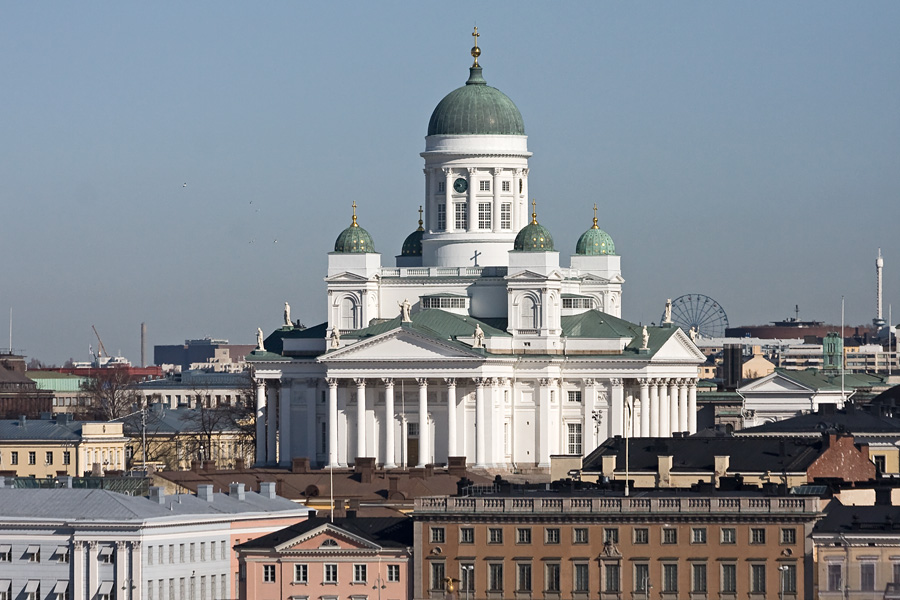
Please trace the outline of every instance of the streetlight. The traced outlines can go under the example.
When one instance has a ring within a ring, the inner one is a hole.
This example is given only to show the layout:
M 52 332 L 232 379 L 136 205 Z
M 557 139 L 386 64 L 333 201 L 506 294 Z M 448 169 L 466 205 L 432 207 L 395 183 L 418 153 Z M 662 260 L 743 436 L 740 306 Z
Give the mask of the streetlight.
M 629 437 L 633 419 L 633 407 L 631 402 L 626 400 L 625 405 L 626 412 L 625 427 L 625 485 L 624 496 L 629 497 Z
M 788 565 L 782 565 L 777 568 L 780 573 L 780 590 L 779 599 L 782 600 L 784 599 L 785 585 L 786 574 L 789 569 Z
M 465 599 L 469 600 L 469 594 L 470 588 L 474 588 L 472 577 L 473 577 L 474 565 L 469 564 L 465 564 L 461 566 L 463 574 L 463 581 L 465 588 Z
M 375 581 L 375 585 L 371 586 L 373 590 L 377 590 L 378 600 L 381 600 L 381 590 L 385 589 L 386 587 L 385 583 L 380 573 L 376 577 Z

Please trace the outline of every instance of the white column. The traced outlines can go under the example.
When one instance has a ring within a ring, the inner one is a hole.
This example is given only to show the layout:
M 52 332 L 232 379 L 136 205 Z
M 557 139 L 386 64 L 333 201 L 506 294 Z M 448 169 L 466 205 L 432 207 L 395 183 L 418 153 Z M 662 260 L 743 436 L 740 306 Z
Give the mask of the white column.
M 453 232 L 455 225 L 455 210 L 452 197 L 453 187 L 454 182 L 452 169 L 448 168 L 444 168 L 445 184 L 445 206 L 446 228 L 446 232 Z
M 640 407 L 641 411 L 640 424 L 640 437 L 650 437 L 650 412 L 651 414 L 649 395 L 649 387 L 647 379 L 639 379 L 640 389 Z
M 99 552 L 98 542 L 94 541 L 88 541 L 88 590 L 88 600 L 93 600 L 99 588 L 99 573 L 98 575 L 99 560 L 98 556 Z
M 329 389 L 328 416 L 329 429 L 328 448 L 328 467 L 338 467 L 338 410 L 337 406 L 338 396 L 338 380 L 334 378 L 326 379 Z
M 492 232 L 501 232 L 500 224 L 501 206 L 501 177 L 503 170 L 500 168 L 493 168 L 493 174 L 492 189 L 493 195 L 492 218 Z
M 685 432 L 689 432 L 688 413 L 688 387 L 685 379 L 681 379 L 679 382 L 678 392 L 679 396 L 679 431 Z
M 674 435 L 675 432 L 679 431 L 679 418 L 678 395 L 678 387 L 676 379 L 671 379 L 669 383 L 669 403 L 670 409 L 669 413 L 670 421 L 670 435 Z
M 282 466 L 290 467 L 292 458 L 291 439 L 291 405 L 292 381 L 283 379 L 282 380 L 279 396 L 278 427 L 279 436 L 278 439 L 280 451 L 279 452 L 279 464 Z
M 696 394 L 697 390 L 697 379 L 690 379 L 688 386 L 688 429 L 691 434 L 697 433 L 697 404 L 696 402 L 697 398 Z
M 538 414 L 539 440 L 538 457 L 538 467 L 547 468 L 550 464 L 550 456 L 551 452 L 550 447 L 551 440 L 550 421 L 550 387 L 553 382 L 549 379 L 540 379 L 539 401 Z
M 417 467 L 424 467 L 430 462 L 430 439 L 428 427 L 427 382 L 427 378 L 418 378 L 417 382 L 419 386 L 419 454 Z
M 662 437 L 670 437 L 671 435 L 669 411 L 668 386 L 665 379 L 659 380 L 659 397 L 660 413 L 659 436 Z
M 400 416 L 401 420 L 401 468 L 408 468 L 409 459 L 408 450 L 408 420 L 405 413 Z
M 660 436 L 660 413 L 659 392 L 659 388 L 655 380 L 650 380 L 649 385 L 650 425 L 650 436 L 655 438 Z
M 457 409 L 456 386 L 456 378 L 446 378 L 447 387 L 448 441 L 448 457 L 453 457 L 457 456 Z
M 384 428 L 385 447 L 384 468 L 389 469 L 396 468 L 395 455 L 394 422 L 394 384 L 392 378 L 384 378 L 383 381 L 385 385 L 385 405 Z
M 613 437 L 617 435 L 621 436 L 624 435 L 624 389 L 621 378 L 614 378 L 610 380 L 611 407 L 610 412 L 610 436 Z
M 530 221 L 531 206 L 528 203 L 529 191 L 528 176 L 529 172 L 529 168 L 523 168 L 520 173 L 520 177 L 523 181 L 523 186 L 522 193 L 519 194 L 522 204 L 522 209 L 519 218 L 520 218 L 519 225 L 513 230 L 518 231 L 525 227 Z M 517 181 L 515 185 L 519 185 Z
M 277 406 L 277 396 L 278 390 L 275 385 L 267 387 L 266 422 L 266 443 L 267 449 L 266 464 L 275 464 L 277 460 L 277 424 L 276 420 Z
M 72 545 L 71 551 L 72 553 L 72 587 L 70 596 L 71 600 L 85 600 L 84 595 L 84 542 L 77 540 Z
M 487 381 L 483 378 L 478 378 L 474 380 L 476 387 L 475 427 L 476 430 L 475 447 L 475 468 L 486 468 L 486 416 L 484 394 L 484 386 Z
M 317 395 L 317 379 L 307 379 L 306 400 L 306 444 L 307 450 L 306 455 L 315 466 L 318 450 L 316 442 L 317 438 L 317 413 L 316 409 Z
M 140 541 L 132 541 L 131 544 L 131 573 L 132 589 L 131 600 L 141 600 L 143 592 L 143 586 L 144 582 L 142 578 L 142 547 Z
M 256 383 L 256 465 L 264 465 L 267 459 L 266 446 L 266 396 L 265 381 L 259 378 Z
M 597 433 L 597 427 L 593 415 L 595 400 L 594 379 L 583 379 L 582 396 L 582 409 L 583 435 L 585 455 L 587 454 L 599 445 Z
M 129 592 L 130 582 L 126 581 L 125 575 L 126 557 L 126 553 L 127 547 L 126 542 L 120 540 L 115 543 L 115 577 L 112 597 L 119 598 L 126 600 L 129 598 Z
M 366 442 L 366 380 L 358 377 L 355 381 L 357 388 L 356 400 L 357 404 L 356 419 L 356 425 L 357 429 L 356 436 L 356 457 L 367 457 Z
M 468 211 L 468 231 L 477 231 L 478 221 L 477 203 L 478 203 L 476 196 L 477 193 L 476 188 L 477 181 L 474 177 L 477 170 L 473 167 L 468 167 L 468 195 L 467 199 Z

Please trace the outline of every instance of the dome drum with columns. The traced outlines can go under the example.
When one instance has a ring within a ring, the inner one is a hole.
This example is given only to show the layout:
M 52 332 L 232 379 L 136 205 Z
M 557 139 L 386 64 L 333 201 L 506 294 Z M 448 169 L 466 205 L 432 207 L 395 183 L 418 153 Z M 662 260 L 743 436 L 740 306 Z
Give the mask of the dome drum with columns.
M 293 457 L 307 457 L 320 466 L 352 465 L 358 457 L 372 457 L 385 468 L 415 467 L 463 456 L 471 467 L 497 470 L 546 471 L 552 454 L 586 455 L 610 435 L 666 436 L 696 429 L 696 379 L 704 357 L 680 328 L 642 327 L 621 319 L 623 278 L 612 238 L 599 228 L 595 205 L 593 225 L 579 238 L 565 268 L 550 232 L 539 223 L 535 201 L 528 202 L 529 154 L 522 115 L 506 95 L 485 83 L 476 42 L 468 81 L 442 99 L 430 118 L 424 151 L 426 192 L 417 227 L 401 245 L 393 266 L 384 266 L 369 233 L 359 225 L 354 202 L 352 224 L 341 233 L 327 259 L 327 322 L 305 330 L 282 327 L 265 340 L 265 352 L 251 354 L 257 386 L 257 456 L 260 463 L 288 465 Z

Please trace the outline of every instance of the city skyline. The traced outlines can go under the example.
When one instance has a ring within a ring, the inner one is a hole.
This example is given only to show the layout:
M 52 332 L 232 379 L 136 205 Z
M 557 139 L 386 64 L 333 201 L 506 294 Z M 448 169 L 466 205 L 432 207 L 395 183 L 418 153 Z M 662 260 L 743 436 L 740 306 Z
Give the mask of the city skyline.
M 387 265 L 415 226 L 423 199 L 422 152 L 429 115 L 442 96 L 466 82 L 472 26 L 478 24 L 485 80 L 507 94 L 522 111 L 531 157 L 530 187 L 540 222 L 552 232 L 564 265 L 598 205 L 600 226 L 611 235 L 624 264 L 623 318 L 636 322 L 658 322 L 666 299 L 697 292 L 719 300 L 734 326 L 785 319 L 799 306 L 801 319 L 839 323 L 844 295 L 847 325 L 869 324 L 875 315 L 875 258 L 880 246 L 884 260 L 884 317 L 895 298 L 900 312 L 900 258 L 892 244 L 892 201 L 900 190 L 900 69 L 900 6 L 878 1 L 858 7 L 826 2 L 813 5 L 656 5 L 574 4 L 565 6 L 461 3 L 452 16 L 441 8 L 399 3 L 346 5 L 344 12 L 318 5 L 274 5 L 258 11 L 238 4 L 144 8 L 135 6 L 51 7 L 7 5 L 0 45 L 11 60 L 0 67 L 7 111 L 0 148 L 0 195 L 8 213 L 0 226 L 0 248 L 7 259 L 0 270 L 0 315 L 13 309 L 12 349 L 51 363 L 86 359 L 95 324 L 109 352 L 140 361 L 139 324 L 147 322 L 150 346 L 209 336 L 250 344 L 257 326 L 268 332 L 280 325 L 284 300 L 291 302 L 293 317 L 311 326 L 324 320 L 325 256 L 350 219 L 351 201 Z

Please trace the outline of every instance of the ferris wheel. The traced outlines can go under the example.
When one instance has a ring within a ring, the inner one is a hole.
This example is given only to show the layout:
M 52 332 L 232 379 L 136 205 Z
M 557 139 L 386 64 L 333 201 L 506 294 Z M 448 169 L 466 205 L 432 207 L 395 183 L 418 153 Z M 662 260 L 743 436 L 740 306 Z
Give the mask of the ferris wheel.
M 680 296 L 672 301 L 671 317 L 673 322 L 689 334 L 692 328 L 702 337 L 711 338 L 724 337 L 726 329 L 729 325 L 727 316 L 724 310 L 718 302 L 704 294 L 690 294 Z M 660 322 L 666 320 L 664 312 Z

